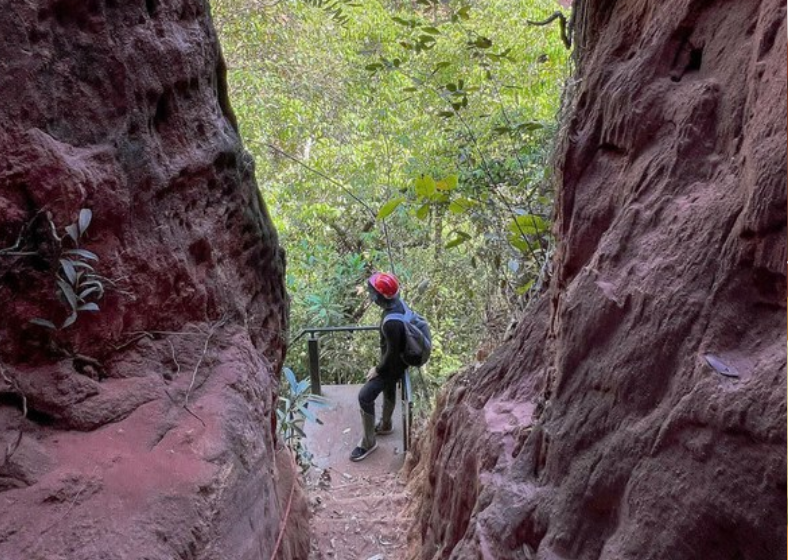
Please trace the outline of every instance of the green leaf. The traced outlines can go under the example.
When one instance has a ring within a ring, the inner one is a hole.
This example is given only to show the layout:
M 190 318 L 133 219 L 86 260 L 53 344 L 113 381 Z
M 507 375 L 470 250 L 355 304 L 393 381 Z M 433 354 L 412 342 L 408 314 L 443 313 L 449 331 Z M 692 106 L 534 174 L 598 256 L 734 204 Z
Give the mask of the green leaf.
M 85 233 L 92 219 L 92 210 L 85 208 L 80 210 L 78 221 L 79 229 L 80 236 Z
M 76 224 L 72 224 L 68 226 L 67 225 L 65 229 L 67 233 L 73 240 L 76 244 L 79 240 L 79 230 Z
M 288 367 L 283 367 L 283 371 L 288 382 L 290 386 L 291 392 L 294 392 L 298 384 L 296 377 L 292 370 Z M 289 405 L 286 407 L 289 408 Z
M 530 253 L 530 247 L 527 241 L 523 237 L 518 234 L 513 234 L 508 237 L 509 243 L 523 253 Z
M 324 397 L 319 396 L 311 394 L 307 398 L 308 405 L 314 409 L 327 408 L 331 407 L 329 401 Z
M 444 179 L 436 183 L 436 187 L 438 190 L 445 191 L 449 192 L 455 189 L 458 185 L 458 176 L 455 174 L 448 176 Z
M 298 405 L 298 411 L 309 421 L 315 423 L 319 423 L 317 417 L 306 407 L 302 405 Z
M 78 316 L 77 312 L 75 310 L 64 322 L 61 327 L 62 329 L 66 328 L 70 326 L 77 320 Z
M 527 132 L 532 131 L 544 129 L 545 125 L 542 123 L 534 121 L 531 121 L 518 124 L 517 127 L 518 130 Z
M 429 212 L 430 208 L 429 204 L 423 204 L 416 212 L 416 217 L 420 219 L 420 220 L 424 220 L 429 216 Z
M 305 438 L 307 437 L 304 431 L 300 426 L 296 424 L 293 424 L 290 426 L 293 431 L 297 433 L 300 438 Z
M 382 220 L 392 214 L 396 208 L 406 200 L 405 197 L 397 197 L 385 203 L 380 209 L 377 215 L 377 220 Z
M 457 232 L 457 237 L 447 243 L 445 246 L 446 249 L 450 249 L 458 246 L 462 244 L 471 239 L 471 236 L 463 232 Z
M 449 211 L 454 214 L 460 215 L 468 212 L 475 204 L 474 202 L 468 199 L 463 198 L 459 198 L 452 201 L 449 206 Z
M 436 190 L 436 185 L 435 181 L 431 176 L 427 175 L 422 175 L 415 180 L 415 191 L 417 196 L 422 198 L 431 196 Z
M 95 303 L 91 302 L 92 303 L 87 303 L 79 306 L 76 311 L 91 311 L 96 312 L 100 310 L 99 306 Z
M 433 27 L 423 27 L 421 30 L 425 33 L 427 33 L 433 35 L 440 35 L 441 33 L 437 28 Z
M 85 262 L 79 261 L 70 261 L 72 265 L 76 268 L 81 268 L 85 269 L 89 271 L 94 271 L 95 269 L 89 264 Z
M 71 285 L 75 285 L 77 281 L 77 274 L 73 262 L 67 259 L 60 259 L 61 268 L 64 272 L 66 277 Z
M 518 295 L 523 295 L 526 293 L 530 290 L 534 283 L 534 278 L 529 281 L 515 290 Z
M 395 16 L 391 18 L 395 22 L 399 24 L 410 28 L 414 28 L 417 26 L 417 22 L 414 20 L 407 20 L 400 17 Z
M 95 286 L 99 288 L 102 292 L 102 294 L 104 290 L 103 285 L 99 280 L 95 279 L 90 279 L 80 283 L 80 287 L 85 288 L 89 287 L 90 286 Z
M 43 319 L 39 318 L 34 318 L 29 321 L 30 323 L 47 328 L 54 330 L 58 329 L 57 328 L 54 323 L 48 320 Z
M 510 222 L 508 228 L 513 233 L 519 235 L 532 235 L 542 233 L 549 230 L 549 223 L 540 216 L 531 214 L 524 214 L 517 217 Z
M 98 257 L 93 253 L 89 251 L 82 249 L 72 249 L 64 252 L 70 255 L 77 255 L 86 259 L 91 260 L 98 261 Z
M 379 70 L 384 68 L 384 65 L 380 63 L 373 63 L 365 66 L 365 70 L 372 72 Z
M 72 310 L 76 310 L 78 303 L 77 297 L 71 285 L 58 277 L 57 282 L 63 294 Z
M 493 44 L 491 40 L 486 37 L 480 36 L 474 41 L 468 42 L 469 47 L 475 47 L 481 49 L 486 49 L 490 48 Z
M 309 379 L 304 379 L 298 383 L 296 394 L 300 396 L 306 392 L 310 387 L 310 383 Z
M 84 301 L 86 298 L 92 294 L 100 291 L 100 288 L 96 286 L 92 286 L 84 290 L 78 294 L 80 300 Z

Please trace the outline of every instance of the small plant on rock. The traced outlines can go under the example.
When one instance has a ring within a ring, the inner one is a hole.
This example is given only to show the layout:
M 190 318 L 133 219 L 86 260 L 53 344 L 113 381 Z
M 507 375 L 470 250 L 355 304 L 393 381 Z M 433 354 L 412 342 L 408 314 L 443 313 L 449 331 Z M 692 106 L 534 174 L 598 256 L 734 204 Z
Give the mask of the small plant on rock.
M 32 318 L 31 323 L 55 330 L 68 328 L 77 320 L 80 312 L 95 312 L 100 310 L 97 301 L 104 296 L 104 286 L 100 277 L 95 273 L 94 264 L 99 260 L 97 255 L 81 247 L 80 244 L 92 220 L 92 211 L 84 207 L 80 212 L 77 221 L 67 226 L 63 236 L 58 235 L 57 230 L 50 216 L 49 221 L 54 238 L 60 243 L 59 267 L 56 274 L 57 294 L 59 299 L 68 307 L 69 315 L 59 327 L 52 321 L 41 318 Z
M 305 379 L 299 382 L 291 369 L 284 366 L 283 370 L 287 383 L 282 385 L 279 398 L 279 405 L 277 409 L 278 431 L 287 447 L 294 453 L 297 462 L 304 473 L 312 464 L 312 455 L 306 447 L 303 441 L 306 435 L 303 429 L 305 421 L 322 424 L 321 420 L 307 407 L 311 405 L 318 405 L 317 397 L 311 393 L 309 380 Z

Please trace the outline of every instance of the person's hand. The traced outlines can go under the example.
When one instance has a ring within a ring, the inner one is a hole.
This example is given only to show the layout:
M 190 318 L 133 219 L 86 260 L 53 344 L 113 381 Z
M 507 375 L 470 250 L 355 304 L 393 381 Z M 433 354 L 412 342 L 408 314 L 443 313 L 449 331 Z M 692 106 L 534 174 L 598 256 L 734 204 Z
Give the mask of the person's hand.
M 366 376 L 366 380 L 369 381 L 373 379 L 378 376 L 377 370 L 375 366 L 373 366 L 369 371 Z

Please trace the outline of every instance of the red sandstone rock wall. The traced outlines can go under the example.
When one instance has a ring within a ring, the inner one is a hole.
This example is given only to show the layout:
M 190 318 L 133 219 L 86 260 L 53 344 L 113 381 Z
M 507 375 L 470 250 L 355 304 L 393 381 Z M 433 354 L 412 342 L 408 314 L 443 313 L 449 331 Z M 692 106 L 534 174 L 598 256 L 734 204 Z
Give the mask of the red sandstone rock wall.
M 304 558 L 306 551 L 303 501 L 288 454 L 276 451 L 272 422 L 286 326 L 287 303 L 283 285 L 284 256 L 254 181 L 252 159 L 243 151 L 227 99 L 223 64 L 206 3 L 202 0 L 0 0 L 0 375 L 0 557 L 5 560 L 149 558 L 254 559 L 271 557 L 288 511 L 290 528 L 281 538 L 279 558 Z M 61 324 L 70 314 L 55 282 L 63 252 L 74 244 L 56 240 L 86 207 L 94 216 L 80 247 L 97 254 L 96 270 L 106 291 L 98 312 L 82 311 L 72 326 L 55 331 L 30 323 L 35 317 Z
M 434 417 L 431 441 L 420 453 L 431 469 L 423 484 L 418 533 L 423 543 L 414 557 L 433 559 L 777 560 L 786 556 L 786 7 L 782 0 L 586 0 L 575 3 L 578 71 L 562 145 L 556 228 L 560 239 L 551 289 L 522 323 L 515 338 L 480 369 L 457 375 Z

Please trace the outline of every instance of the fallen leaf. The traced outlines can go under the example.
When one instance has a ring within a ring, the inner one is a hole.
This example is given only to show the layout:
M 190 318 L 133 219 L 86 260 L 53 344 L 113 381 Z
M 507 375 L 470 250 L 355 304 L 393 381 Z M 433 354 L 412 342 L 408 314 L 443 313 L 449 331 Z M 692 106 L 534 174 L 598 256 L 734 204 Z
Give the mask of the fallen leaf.
M 740 376 L 737 370 L 733 367 L 725 363 L 718 357 L 712 354 L 706 354 L 704 357 L 709 366 L 719 373 L 724 376 L 738 378 Z

